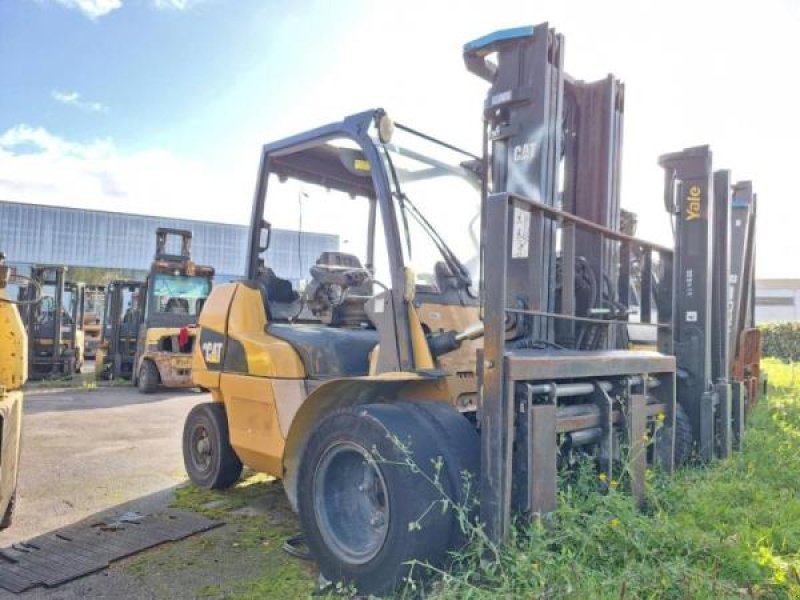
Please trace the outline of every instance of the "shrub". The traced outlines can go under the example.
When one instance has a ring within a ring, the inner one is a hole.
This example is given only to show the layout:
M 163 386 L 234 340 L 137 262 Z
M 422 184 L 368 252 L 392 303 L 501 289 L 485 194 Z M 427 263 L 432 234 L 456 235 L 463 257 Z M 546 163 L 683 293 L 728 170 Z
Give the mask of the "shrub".
M 783 322 L 764 325 L 760 326 L 762 333 L 762 350 L 764 356 L 776 358 L 785 362 L 793 362 L 800 361 L 800 322 Z

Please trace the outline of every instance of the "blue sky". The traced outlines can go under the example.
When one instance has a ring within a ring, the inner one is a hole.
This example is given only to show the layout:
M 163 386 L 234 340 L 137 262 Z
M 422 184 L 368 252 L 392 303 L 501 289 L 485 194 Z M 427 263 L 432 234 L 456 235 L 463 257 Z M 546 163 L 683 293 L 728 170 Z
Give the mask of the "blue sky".
M 313 81 L 336 50 L 337 39 L 346 31 L 330 29 L 333 21 L 347 22 L 357 10 L 358 3 L 241 0 L 189 3 L 185 8 L 145 0 L 123 4 L 120 8 L 96 17 L 65 2 L 20 0 L 0 2 L 0 78 L 12 84 L 14 93 L 0 96 L 0 128 L 6 129 L 20 122 L 33 123 L 75 141 L 85 142 L 111 136 L 117 144 L 131 150 L 159 146 L 190 156 L 203 156 L 215 153 L 211 140 L 227 136 L 236 125 L 246 129 L 242 108 L 250 108 L 266 115 L 291 104 L 291 88 L 283 83 L 300 70 L 308 81 Z M 58 102 L 53 93 L 69 94 L 78 91 L 80 104 Z
M 734 179 L 753 178 L 761 199 L 759 269 L 766 276 L 800 276 L 800 265 L 789 258 L 800 255 L 800 238 L 794 230 L 800 216 L 797 198 L 795 140 L 799 139 L 800 3 L 795 0 L 730 1 L 684 0 L 655 4 L 633 0 L 495 0 L 451 2 L 441 0 L 365 1 L 359 0 L 0 0 L 0 199 L 188 217 L 242 223 L 248 218 L 259 148 L 263 143 L 375 105 L 385 106 L 397 119 L 477 151 L 485 84 L 464 70 L 460 47 L 469 40 L 499 28 L 548 21 L 566 36 L 566 69 L 577 78 L 592 80 L 612 72 L 626 82 L 626 108 L 622 203 L 640 214 L 640 233 L 665 242 L 670 230 L 661 205 L 662 175 L 656 163 L 659 154 L 702 143 L 712 144 L 716 168 L 732 168 Z

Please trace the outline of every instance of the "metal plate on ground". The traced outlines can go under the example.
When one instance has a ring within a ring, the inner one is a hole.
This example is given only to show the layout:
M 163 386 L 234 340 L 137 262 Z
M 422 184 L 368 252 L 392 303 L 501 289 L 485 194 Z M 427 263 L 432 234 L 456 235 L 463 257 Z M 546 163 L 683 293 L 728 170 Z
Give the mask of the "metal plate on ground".
M 0 550 L 0 587 L 12 592 L 17 593 L 39 586 L 54 587 L 71 580 L 106 568 L 112 562 L 166 542 L 176 541 L 197 533 L 209 530 L 224 524 L 190 512 L 174 510 L 168 510 L 154 514 L 124 513 L 100 520 L 87 520 Z

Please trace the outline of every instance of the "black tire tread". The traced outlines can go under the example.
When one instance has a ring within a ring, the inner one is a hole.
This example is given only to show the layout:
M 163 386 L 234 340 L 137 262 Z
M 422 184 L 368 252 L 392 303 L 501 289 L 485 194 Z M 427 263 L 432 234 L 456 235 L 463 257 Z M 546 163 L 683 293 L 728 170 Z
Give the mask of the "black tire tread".
M 444 412 L 449 410 L 476 436 L 468 422 L 450 407 L 429 406 L 436 403 L 396 402 L 355 406 L 335 411 L 320 421 L 311 436 L 301 462 L 298 483 L 299 513 L 306 540 L 324 575 L 328 580 L 352 583 L 364 594 L 384 594 L 392 591 L 409 572 L 408 561 L 414 559 L 431 564 L 442 563 L 453 542 L 457 521 L 452 511 L 433 510 L 428 513 L 420 531 L 410 532 L 406 522 L 417 517 L 423 509 L 441 498 L 441 492 L 405 467 L 389 466 L 381 467 L 389 487 L 391 515 L 389 536 L 382 550 L 366 565 L 343 564 L 326 548 L 318 528 L 313 507 L 313 474 L 319 457 L 329 444 L 340 439 L 353 439 L 365 448 L 377 447 L 381 455 L 388 460 L 403 459 L 403 453 L 388 441 L 391 434 L 403 441 L 411 438 L 410 454 L 415 464 L 430 477 L 433 471 L 433 460 L 441 455 L 447 466 L 445 477 L 440 479 L 443 488 L 450 498 L 458 498 L 461 487 L 458 483 L 462 468 L 472 468 L 471 459 L 464 462 L 458 458 L 462 444 L 453 442 L 452 438 L 459 436 L 458 432 L 448 430 L 449 417 Z
M 160 382 L 160 375 L 156 366 L 151 360 L 143 360 L 139 369 L 137 380 L 137 388 L 141 393 L 150 394 L 156 391 Z M 141 376 L 146 373 L 146 377 Z
M 687 463 L 692 453 L 693 445 L 693 437 L 691 423 L 686 412 L 680 404 L 676 404 L 675 431 L 675 466 L 679 467 Z
M 186 419 L 183 435 L 183 453 L 185 469 L 192 483 L 202 488 L 219 490 L 229 488 L 240 479 L 243 468 L 243 464 L 231 446 L 226 414 L 224 405 L 218 402 L 209 402 L 196 405 L 190 412 Z M 191 429 L 198 420 L 204 420 L 208 430 L 215 437 L 214 446 L 219 452 L 212 472 L 206 477 L 194 471 L 189 455 L 191 451 L 190 442 Z

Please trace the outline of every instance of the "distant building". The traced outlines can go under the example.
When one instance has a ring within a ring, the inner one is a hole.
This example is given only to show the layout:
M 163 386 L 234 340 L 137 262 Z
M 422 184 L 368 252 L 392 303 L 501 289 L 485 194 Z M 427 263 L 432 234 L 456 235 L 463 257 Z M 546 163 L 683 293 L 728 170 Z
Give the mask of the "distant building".
M 784 321 L 800 321 L 800 279 L 758 279 L 756 283 L 755 318 L 757 324 Z
M 243 277 L 245 268 L 248 228 L 244 226 L 191 220 L 0 201 L 0 250 L 6 254 L 9 263 L 23 273 L 33 264 L 62 264 L 79 271 L 87 279 L 109 279 L 113 277 L 143 278 L 149 269 L 155 250 L 155 232 L 158 226 L 192 230 L 192 257 L 195 263 L 214 266 L 217 282 Z M 276 230 L 272 232 L 268 261 L 275 271 L 296 281 L 309 276 L 308 269 L 324 251 L 338 250 L 338 235 L 303 233 L 300 249 L 297 231 Z

